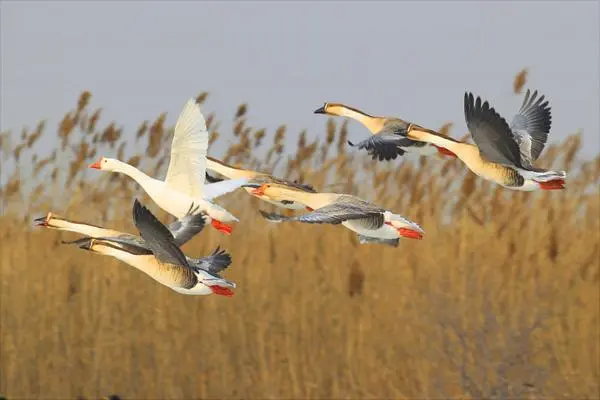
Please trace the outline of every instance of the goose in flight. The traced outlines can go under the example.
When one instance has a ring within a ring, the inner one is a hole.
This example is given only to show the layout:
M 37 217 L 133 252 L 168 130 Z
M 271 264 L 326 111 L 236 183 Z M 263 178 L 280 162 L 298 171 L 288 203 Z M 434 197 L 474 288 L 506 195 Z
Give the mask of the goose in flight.
M 87 237 L 64 243 L 71 244 L 76 244 L 79 248 L 103 255 L 111 256 L 143 272 L 158 282 L 181 294 L 192 295 L 205 295 L 214 294 L 226 296 L 234 296 L 232 289 L 236 287 L 235 283 L 222 278 L 218 273 L 227 268 L 231 263 L 231 256 L 218 248 L 209 256 L 197 259 L 193 259 L 185 256 L 177 244 L 172 234 L 147 208 L 143 206 L 135 199 L 133 209 L 133 219 L 143 241 L 135 240 L 121 235 L 109 237 Z
M 207 156 L 207 170 L 215 172 L 229 179 L 240 179 L 245 178 L 249 179 L 249 183 L 259 184 L 264 183 L 275 183 L 288 186 L 299 190 L 311 193 L 317 192 L 312 186 L 274 177 L 269 174 L 251 170 L 234 167 L 214 158 Z M 306 209 L 303 205 L 293 201 L 284 199 L 278 201 L 259 196 L 255 196 L 262 200 L 275 205 L 281 208 L 295 210 Z M 224 180 L 213 176 L 206 173 L 206 182 L 219 182 Z M 245 191 L 254 196 L 252 188 L 245 187 Z
M 34 219 L 34 225 L 51 229 L 72 232 L 95 238 L 102 237 L 114 237 L 127 240 L 136 245 L 145 246 L 149 249 L 142 238 L 136 235 L 102 227 L 88 223 L 65 218 L 49 211 L 46 216 Z M 193 237 L 198 234 L 204 229 L 205 223 L 205 213 L 197 213 L 198 207 L 191 206 L 186 214 L 182 219 L 176 220 L 167 226 L 167 228 L 174 238 L 175 243 L 180 246 L 186 243 Z
M 406 137 L 406 130 L 410 123 L 399 118 L 372 116 L 352 107 L 339 103 L 325 103 L 323 106 L 314 111 L 315 114 L 325 114 L 335 116 L 340 116 L 350 118 L 359 122 L 371 132 L 372 136 L 356 144 L 348 141 L 349 146 L 358 147 L 359 150 L 365 149 L 373 160 L 387 161 L 396 159 L 399 156 L 409 153 L 426 156 L 438 153 L 449 156 L 456 157 L 453 153 L 445 148 L 434 144 L 412 140 Z
M 182 218 L 186 213 L 188 208 L 191 203 L 198 205 L 200 211 L 206 213 L 211 224 L 214 228 L 225 234 L 231 234 L 233 227 L 224 223 L 240 221 L 225 209 L 210 201 L 240 187 L 247 180 L 228 180 L 221 182 L 204 185 L 207 152 L 209 139 L 206 123 L 199 105 L 191 98 L 184 107 L 177 120 L 171 147 L 170 160 L 165 180 L 160 180 L 150 177 L 136 168 L 126 163 L 116 159 L 103 157 L 88 167 L 95 169 L 123 173 L 136 181 L 159 207 L 177 218 Z
M 487 101 L 483 102 L 480 97 L 474 98 L 473 93 L 464 93 L 464 109 L 466 124 L 476 145 L 459 142 L 447 137 L 441 136 L 437 132 L 423 128 L 413 124 L 408 127 L 406 136 L 411 139 L 443 146 L 456 154 L 474 174 L 510 189 L 524 191 L 565 189 L 566 172 L 536 168 L 532 164 L 539 156 L 545 145 L 551 126 L 551 110 L 548 101 L 544 101 L 544 96 L 537 97 L 537 90 L 533 94 L 528 90 L 518 113 L 514 116 L 511 125 L 492 108 Z
M 260 211 L 264 218 L 272 222 L 294 221 L 306 223 L 327 224 L 341 224 L 358 235 L 360 243 L 378 243 L 395 247 L 398 246 L 400 237 L 415 239 L 422 239 L 424 231 L 419 225 L 405 218 L 357 197 L 348 194 L 328 193 L 308 193 L 282 185 L 274 184 L 250 184 L 243 186 L 253 188 L 254 195 L 276 200 L 283 198 L 293 200 L 306 206 L 310 212 L 299 216 L 287 217 L 282 215 Z

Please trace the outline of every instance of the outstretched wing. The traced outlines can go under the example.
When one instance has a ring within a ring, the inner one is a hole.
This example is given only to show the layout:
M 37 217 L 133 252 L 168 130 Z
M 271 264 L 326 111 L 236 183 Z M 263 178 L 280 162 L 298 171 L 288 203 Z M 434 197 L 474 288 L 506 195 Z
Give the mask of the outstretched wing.
M 217 274 L 222 271 L 229 267 L 231 263 L 231 255 L 224 250 L 222 250 L 218 247 L 211 255 L 197 259 L 192 260 L 190 263 L 192 266 L 209 272 L 213 274 Z
M 236 190 L 245 184 L 249 182 L 249 178 L 240 178 L 236 179 L 227 179 L 205 185 L 204 188 L 203 199 L 210 201 L 214 199 Z
M 384 135 L 386 136 L 374 135 L 354 145 L 351 141 L 348 141 L 349 146 L 358 147 L 359 150 L 366 149 L 373 160 L 379 159 L 381 161 L 388 161 L 396 159 L 398 156 L 402 156 L 405 152 L 400 146 L 410 146 L 413 141 L 407 138 L 396 136 Z
M 327 224 L 332 224 L 336 225 L 346 221 L 355 221 L 367 229 L 376 229 L 382 226 L 384 222 L 384 216 L 382 212 L 366 210 L 357 206 L 346 204 L 333 203 L 310 212 L 299 216 L 291 216 L 289 217 L 273 213 L 268 213 L 262 210 L 259 211 L 266 219 L 275 222 L 290 221 L 294 221 L 306 223 Z
M 518 146 L 513 137 L 512 132 L 507 122 L 491 107 L 487 101 L 483 102 L 479 96 L 475 101 L 472 93 L 465 93 L 464 98 L 464 108 L 466 124 L 481 154 L 489 161 L 504 165 L 522 167 L 520 160 L 520 151 Z
M 165 180 L 166 186 L 195 198 L 201 198 L 205 179 L 206 161 L 209 139 L 205 120 L 200 110 L 200 105 L 190 98 L 184 107 L 176 123 L 171 147 L 170 160 Z
M 133 216 L 134 222 L 142 237 L 158 261 L 176 266 L 188 267 L 187 259 L 179 247 L 175 243 L 174 238 L 170 231 L 145 207 L 141 205 L 137 199 L 135 199 L 133 209 Z M 187 268 L 191 273 L 191 269 Z
M 543 94 L 537 99 L 538 91 L 534 91 L 532 95 L 528 88 L 519 112 L 514 116 L 510 127 L 516 141 L 520 150 L 521 160 L 524 165 L 531 166 L 532 162 L 536 160 L 544 149 L 552 123 L 551 107 Z
M 190 240 L 194 236 L 202 231 L 205 225 L 205 221 L 206 213 L 200 213 L 196 214 L 199 208 L 199 206 L 192 204 L 186 215 L 182 218 L 174 221 L 168 225 L 168 229 L 174 237 L 174 241 L 177 246 L 181 246 Z

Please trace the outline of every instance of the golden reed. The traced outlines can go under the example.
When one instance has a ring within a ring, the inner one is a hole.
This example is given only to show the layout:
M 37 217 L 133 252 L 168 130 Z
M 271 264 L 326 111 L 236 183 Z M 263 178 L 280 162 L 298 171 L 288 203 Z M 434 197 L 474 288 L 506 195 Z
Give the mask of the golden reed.
M 114 174 L 91 175 L 85 166 L 101 155 L 117 155 L 153 175 L 165 173 L 172 128 L 165 125 L 166 114 L 142 123 L 135 136 L 123 133 L 116 122 L 102 123 L 101 109 L 91 109 L 91 93 L 83 92 L 76 108 L 64 115 L 53 140 L 43 122 L 16 141 L 10 133 L 3 134 L 0 161 L 5 184 L 1 187 L 0 248 L 0 394 L 9 398 L 101 398 L 116 392 L 124 399 L 147 398 L 599 398 L 600 204 L 598 193 L 600 157 L 587 161 L 577 158 L 581 138 L 577 134 L 547 149 L 538 165 L 569 170 L 568 189 L 559 192 L 523 193 L 505 190 L 473 176 L 459 161 L 439 158 L 378 163 L 346 146 L 349 125 L 329 119 L 325 131 L 310 142 L 308 135 L 293 135 L 282 125 L 272 134 L 252 127 L 248 104 L 241 104 L 234 114 L 232 133 L 223 134 L 214 114 L 208 115 L 212 150 L 219 139 L 234 143 L 220 156 L 228 162 L 303 180 L 321 190 L 345 191 L 367 197 L 423 225 L 427 233 L 423 241 L 403 241 L 398 249 L 358 244 L 354 235 L 341 227 L 267 223 L 256 211 L 270 208 L 240 190 L 219 201 L 242 220 L 230 238 L 208 228 L 183 247 L 190 256 L 206 255 L 219 244 L 231 253 L 234 261 L 225 276 L 239 284 L 234 298 L 181 296 L 120 262 L 59 243 L 76 235 L 32 228 L 32 219 L 50 212 L 135 233 L 129 210 L 136 195 L 165 221 L 169 219 L 129 180 Z M 35 143 L 54 141 L 55 152 L 37 155 Z M 525 82 L 525 71 L 514 82 L 518 93 Z M 451 123 L 440 129 L 450 135 Z M 288 150 L 297 142 L 296 155 Z

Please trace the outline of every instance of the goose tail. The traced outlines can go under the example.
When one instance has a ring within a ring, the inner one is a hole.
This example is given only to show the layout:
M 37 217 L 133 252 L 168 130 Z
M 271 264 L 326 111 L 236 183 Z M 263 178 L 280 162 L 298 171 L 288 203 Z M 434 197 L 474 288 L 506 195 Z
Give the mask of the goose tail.
M 542 190 L 559 190 L 565 188 L 565 182 L 567 175 L 565 171 L 554 171 L 532 172 L 528 171 L 530 176 L 525 176 L 525 178 L 529 178 L 538 184 Z

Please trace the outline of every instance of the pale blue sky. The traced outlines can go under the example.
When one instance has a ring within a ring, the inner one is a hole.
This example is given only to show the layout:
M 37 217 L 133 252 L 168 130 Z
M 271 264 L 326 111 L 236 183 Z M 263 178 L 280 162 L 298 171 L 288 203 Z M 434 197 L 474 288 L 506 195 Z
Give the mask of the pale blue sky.
M 311 136 L 325 133 L 325 118 L 311 112 L 325 101 L 347 103 L 372 114 L 398 116 L 435 129 L 449 120 L 456 124 L 452 134 L 459 137 L 466 132 L 462 106 L 463 93 L 466 89 L 489 100 L 509 121 L 520 105 L 522 99 L 511 93 L 513 75 L 525 66 L 531 71 L 528 87 L 540 89 L 551 101 L 553 113 L 552 141 L 582 128 L 586 155 L 595 155 L 599 150 L 599 6 L 597 1 L 466 2 L 372 2 L 230 2 L 142 2 L 85 1 L 43 2 L 1 2 L 1 130 L 20 131 L 24 125 L 31 127 L 41 118 L 48 118 L 53 129 L 66 110 L 72 109 L 81 90 L 93 92 L 92 107 L 104 107 L 103 125 L 114 119 L 132 134 L 143 119 L 155 119 L 163 110 L 168 112 L 167 124 L 171 125 L 187 99 L 205 90 L 211 93 L 205 112 L 215 111 L 226 129 L 237 104 L 249 102 L 251 126 L 273 129 L 285 122 L 293 135 L 306 128 Z M 368 134 L 366 129 L 352 122 L 349 137 L 355 140 Z

